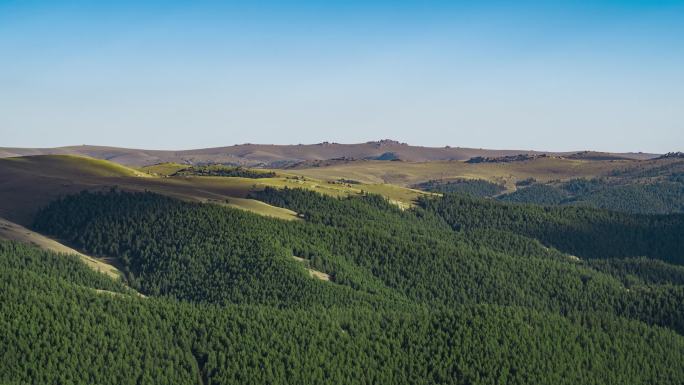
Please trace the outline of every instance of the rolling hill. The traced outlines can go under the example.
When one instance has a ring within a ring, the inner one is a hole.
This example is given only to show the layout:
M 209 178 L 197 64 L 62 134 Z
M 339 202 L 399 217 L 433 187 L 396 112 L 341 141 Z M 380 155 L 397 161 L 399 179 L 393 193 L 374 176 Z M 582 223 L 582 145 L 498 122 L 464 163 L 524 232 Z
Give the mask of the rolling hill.
M 504 185 L 510 190 L 514 190 L 516 182 L 529 178 L 544 181 L 559 179 L 598 177 L 638 165 L 650 168 L 667 163 L 663 161 L 609 160 L 598 161 L 571 159 L 556 157 L 542 157 L 529 160 L 512 162 L 494 162 L 472 163 L 457 161 L 407 162 L 359 161 L 320 167 L 288 169 L 290 173 L 319 179 L 334 180 L 341 178 L 361 181 L 367 183 L 384 183 L 405 186 L 409 186 L 430 180 L 447 180 L 457 178 L 481 179 Z
M 108 160 L 128 166 L 143 166 L 168 162 L 191 164 L 218 163 L 252 166 L 279 167 L 291 166 L 301 162 L 325 161 L 333 159 L 374 160 L 421 162 L 459 160 L 467 160 L 473 157 L 497 157 L 524 154 L 544 154 L 560 156 L 573 156 L 574 152 L 567 153 L 524 150 L 497 150 L 455 147 L 429 147 L 413 146 L 392 140 L 380 140 L 356 144 L 324 143 L 301 145 L 242 144 L 233 146 L 177 151 L 147 150 L 85 145 L 53 148 L 0 148 L 0 157 L 39 155 L 79 155 Z M 611 154 L 585 152 L 574 155 L 581 158 L 620 159 L 650 159 L 658 156 L 657 154 L 639 153 Z
M 109 161 L 74 155 L 42 155 L 0 159 L 0 217 L 24 225 L 30 224 L 36 210 L 61 196 L 77 193 L 84 190 L 105 191 L 115 187 L 125 191 L 150 191 L 188 201 L 207 202 L 225 205 L 283 219 L 296 219 L 296 214 L 290 210 L 271 206 L 249 198 L 250 193 L 269 187 L 283 187 L 312 189 L 322 193 L 334 196 L 356 195 L 366 191 L 381 193 L 398 204 L 408 207 L 422 192 L 397 186 L 366 184 L 353 185 L 337 183 L 280 172 L 276 177 L 255 179 L 238 177 L 186 176 L 169 177 L 165 174 L 159 174 L 160 167 L 153 168 L 155 173 L 129 168 Z

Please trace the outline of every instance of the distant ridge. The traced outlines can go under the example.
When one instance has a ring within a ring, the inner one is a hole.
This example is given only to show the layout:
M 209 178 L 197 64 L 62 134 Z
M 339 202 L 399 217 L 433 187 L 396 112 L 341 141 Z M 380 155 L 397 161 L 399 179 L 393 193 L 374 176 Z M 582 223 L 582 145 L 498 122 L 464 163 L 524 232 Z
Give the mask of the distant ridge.
M 555 152 L 520 150 L 500 150 L 454 147 L 431 147 L 413 146 L 393 140 L 387 139 L 356 144 L 345 144 L 326 142 L 316 144 L 280 145 L 250 143 L 231 146 L 177 151 L 134 149 L 88 145 L 51 148 L 0 148 L 0 158 L 33 155 L 80 155 L 112 161 L 128 166 L 143 166 L 166 162 L 193 164 L 216 163 L 262 167 L 280 168 L 291 167 L 299 163 L 320 162 L 343 159 L 348 161 L 357 160 L 380 160 L 417 162 L 440 161 L 464 161 L 476 157 L 491 158 L 516 156 L 520 155 L 533 156 L 541 155 L 570 157 L 577 154 L 600 154 L 592 152 Z M 616 159 L 647 159 L 656 158 L 660 154 L 640 153 L 600 153 L 604 157 Z

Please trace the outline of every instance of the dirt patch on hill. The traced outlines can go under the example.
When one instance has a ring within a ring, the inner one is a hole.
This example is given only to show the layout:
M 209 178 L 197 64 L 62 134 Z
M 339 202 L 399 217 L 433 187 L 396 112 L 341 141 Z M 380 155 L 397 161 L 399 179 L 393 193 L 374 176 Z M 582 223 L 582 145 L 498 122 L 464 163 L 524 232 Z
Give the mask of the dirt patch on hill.
M 292 258 L 301 263 L 305 265 L 307 270 L 312 278 L 316 278 L 325 281 L 331 281 L 331 277 L 329 274 L 316 270 L 310 268 L 309 265 L 309 261 L 306 259 L 300 257 L 294 256 L 292 256 Z

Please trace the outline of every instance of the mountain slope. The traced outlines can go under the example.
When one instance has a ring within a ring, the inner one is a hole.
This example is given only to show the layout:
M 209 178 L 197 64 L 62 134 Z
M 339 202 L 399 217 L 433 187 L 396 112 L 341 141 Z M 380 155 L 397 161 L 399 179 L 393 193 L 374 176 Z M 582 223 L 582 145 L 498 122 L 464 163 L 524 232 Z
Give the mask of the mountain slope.
M 0 242 L 0 338 L 0 382 L 4 384 L 51 383 L 134 384 L 342 384 L 453 385 L 506 383 L 543 385 L 588 384 L 680 384 L 684 374 L 684 337 L 673 332 L 634 321 L 599 314 L 568 317 L 519 307 L 468 305 L 439 310 L 416 306 L 404 309 L 357 307 L 307 307 L 291 309 L 249 305 L 206 306 L 160 298 L 141 299 L 134 296 L 98 294 L 97 288 L 117 289 L 112 281 L 108 284 L 75 261 Z
M 296 220 L 296 213 L 247 198 L 250 193 L 269 187 L 300 187 L 335 196 L 357 195 L 365 191 L 373 191 L 384 195 L 403 206 L 408 207 L 422 192 L 396 186 L 330 183 L 318 179 L 306 178 L 286 173 L 279 173 L 275 177 L 257 179 L 240 177 L 188 176 L 167 177 L 163 175 L 153 175 L 108 161 L 73 155 L 43 155 L 0 159 L 0 216 L 21 225 L 29 225 L 37 209 L 62 196 L 86 190 L 101 191 L 115 187 L 127 191 L 151 191 L 183 200 L 227 205 L 264 215 Z

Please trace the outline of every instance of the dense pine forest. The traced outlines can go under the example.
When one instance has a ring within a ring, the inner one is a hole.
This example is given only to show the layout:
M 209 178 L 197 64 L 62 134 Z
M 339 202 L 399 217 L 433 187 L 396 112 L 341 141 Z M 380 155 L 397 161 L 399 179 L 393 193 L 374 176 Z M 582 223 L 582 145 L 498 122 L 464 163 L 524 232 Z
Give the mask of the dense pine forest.
M 528 203 L 533 203 L 545 205 L 569 205 L 602 208 L 623 212 L 653 214 L 678 213 L 684 212 L 684 183 L 676 181 L 668 181 L 645 183 L 630 183 L 626 184 L 614 183 L 598 179 L 575 179 L 568 182 L 544 184 L 534 184 L 528 187 L 522 188 L 512 193 L 501 196 L 500 200 L 509 202 Z
M 682 236 L 684 232 L 684 214 L 656 215 L 628 214 L 605 210 L 579 207 L 560 207 L 511 204 L 500 203 L 495 201 L 475 199 L 458 195 L 447 195 L 439 199 L 421 199 L 420 204 L 424 208 L 441 216 L 456 230 L 495 229 L 532 237 L 547 245 L 554 246 L 560 250 L 584 258 L 630 257 L 646 256 L 684 265 L 684 249 L 682 245 Z
M 224 384 L 607 384 L 681 384 L 684 380 L 684 270 L 684 215 L 638 215 L 581 207 L 546 207 L 500 202 L 456 194 L 421 199 L 415 208 L 403 210 L 377 195 L 334 198 L 303 190 L 266 188 L 251 197 L 298 212 L 302 221 L 283 221 L 213 204 L 188 203 L 151 193 L 85 192 L 56 200 L 38 213 L 33 227 L 92 255 L 117 257 L 126 278 L 120 283 L 91 271 L 74 258 L 7 242 L 0 243 L 0 267 L 3 288 L 0 292 L 0 383 Z M 310 277 L 307 267 L 330 275 L 329 282 Z

